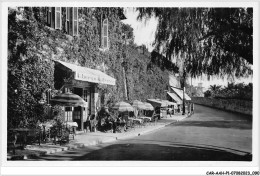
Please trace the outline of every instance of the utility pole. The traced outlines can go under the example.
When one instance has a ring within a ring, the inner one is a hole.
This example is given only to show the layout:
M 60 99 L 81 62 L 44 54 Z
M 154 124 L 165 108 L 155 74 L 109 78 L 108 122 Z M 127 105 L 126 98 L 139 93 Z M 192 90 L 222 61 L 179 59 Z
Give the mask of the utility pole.
M 191 98 L 192 96 L 192 75 L 191 77 L 191 83 L 190 88 Z
M 183 111 L 182 115 L 185 115 L 185 80 L 186 74 L 184 66 L 183 67 Z
M 123 73 L 124 85 L 125 92 L 124 90 L 125 94 L 125 100 L 128 100 L 128 96 L 127 85 L 127 78 L 125 70 L 126 62 L 125 62 L 127 54 L 126 38 L 126 34 L 124 34 L 125 49 L 125 58 L 124 56 L 122 65 L 123 69 Z

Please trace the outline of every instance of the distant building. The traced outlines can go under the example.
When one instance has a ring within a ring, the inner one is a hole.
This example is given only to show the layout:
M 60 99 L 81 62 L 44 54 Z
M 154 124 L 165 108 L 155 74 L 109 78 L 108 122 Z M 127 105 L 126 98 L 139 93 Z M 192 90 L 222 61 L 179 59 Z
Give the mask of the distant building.
M 169 101 L 177 103 L 179 105 L 183 103 L 183 90 L 179 88 L 173 87 L 172 88 L 171 86 L 170 91 L 167 92 L 167 100 L 169 100 Z M 189 100 L 188 101 L 192 99 L 185 93 L 184 92 L 184 96 L 185 100 Z
M 205 87 L 201 86 L 204 84 L 202 83 L 198 83 L 198 86 L 195 87 L 195 94 L 192 96 L 200 97 L 204 97 L 203 88 Z

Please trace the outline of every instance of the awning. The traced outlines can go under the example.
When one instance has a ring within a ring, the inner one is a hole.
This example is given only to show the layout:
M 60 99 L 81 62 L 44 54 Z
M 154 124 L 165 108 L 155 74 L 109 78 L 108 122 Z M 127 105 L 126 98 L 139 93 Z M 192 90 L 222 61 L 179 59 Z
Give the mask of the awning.
M 154 106 L 152 107 L 167 107 L 167 105 L 168 107 L 167 102 L 164 102 L 158 99 L 147 99 L 147 103 L 148 102 Z
M 115 85 L 115 82 L 116 80 L 110 76 L 98 70 L 92 69 L 86 67 L 78 66 L 74 64 L 68 63 L 61 61 L 55 61 L 61 64 L 75 73 L 75 75 L 74 79 L 76 80 L 85 81 L 89 82 L 102 84 Z
M 166 102 L 168 106 L 173 106 L 171 105 L 176 106 L 177 106 L 177 103 L 172 102 L 168 100 L 161 100 L 165 102 Z
M 179 96 L 174 93 L 167 92 L 168 95 L 178 104 L 182 104 L 182 99 L 178 97 Z
M 179 97 L 179 99 L 180 97 L 182 101 L 183 98 L 183 90 L 177 89 L 179 88 L 172 87 L 171 88 Z M 184 97 L 185 95 L 185 100 L 191 100 L 191 99 L 185 92 Z

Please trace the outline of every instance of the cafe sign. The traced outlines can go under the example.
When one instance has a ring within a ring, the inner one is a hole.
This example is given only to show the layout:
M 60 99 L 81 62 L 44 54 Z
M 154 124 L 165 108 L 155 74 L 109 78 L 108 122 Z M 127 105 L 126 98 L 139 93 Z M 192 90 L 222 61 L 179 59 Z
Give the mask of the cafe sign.
M 109 76 L 104 73 L 103 73 L 100 71 L 96 70 L 94 74 L 92 73 L 88 73 L 76 72 L 75 76 L 75 80 L 87 81 L 89 82 L 102 84 L 115 85 L 115 79 Z

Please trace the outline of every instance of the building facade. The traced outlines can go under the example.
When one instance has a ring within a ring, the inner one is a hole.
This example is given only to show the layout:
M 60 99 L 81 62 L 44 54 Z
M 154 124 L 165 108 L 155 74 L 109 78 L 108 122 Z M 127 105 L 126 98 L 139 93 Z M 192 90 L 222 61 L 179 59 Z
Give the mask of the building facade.
M 83 124 L 89 115 L 95 114 L 100 106 L 104 105 L 112 98 L 116 100 L 124 96 L 117 92 L 122 92 L 122 75 L 117 72 L 122 70 L 122 66 L 116 62 L 122 62 L 122 49 L 124 45 L 123 33 L 121 20 L 125 19 L 123 12 L 123 8 L 99 8 L 71 7 L 17 7 L 15 8 L 9 8 L 9 14 L 16 15 L 14 19 L 9 18 L 10 22 L 15 26 L 23 25 L 25 29 L 14 28 L 19 32 L 24 39 L 20 41 L 16 40 L 16 46 L 25 41 L 29 41 L 33 44 L 25 46 L 28 52 L 20 53 L 20 57 L 25 61 L 29 61 L 31 54 L 37 60 L 45 61 L 49 67 L 50 72 L 44 74 L 53 74 L 49 83 L 40 89 L 36 93 L 42 91 L 47 93 L 47 103 L 51 102 L 50 90 L 59 90 L 63 92 L 71 92 L 76 94 L 83 98 L 88 103 L 88 107 L 65 107 L 65 120 L 77 122 L 79 130 L 83 130 Z M 38 65 L 38 70 L 44 70 L 43 65 Z M 9 47 L 10 52 L 17 51 L 11 47 Z M 10 27 L 9 33 L 13 34 L 10 29 L 15 29 Z M 35 75 L 31 75 L 33 80 Z M 26 36 L 25 32 L 30 34 Z M 35 92 L 31 94 L 35 96 Z M 14 59 L 17 56 L 13 55 Z M 44 81 L 44 78 L 40 78 Z
M 106 66 L 105 67 L 106 58 L 100 59 L 100 62 L 90 64 L 86 64 L 85 58 L 82 60 L 85 64 L 79 63 L 79 59 L 72 60 L 67 58 L 66 60 L 55 59 L 54 83 L 55 89 L 59 89 L 63 92 L 71 92 L 78 95 L 87 102 L 87 107 L 65 107 L 65 120 L 70 121 L 77 122 L 79 130 L 83 130 L 83 124 L 91 114 L 96 114 L 101 105 L 100 91 L 98 87 L 100 84 L 112 86 L 115 86 L 116 80 L 112 77 L 104 73 Z M 99 47 L 96 49 L 96 56 L 98 53 L 105 56 L 110 52 L 110 45 L 114 42 L 109 39 L 109 33 L 113 34 L 114 30 L 109 30 L 109 25 L 111 12 L 107 9 L 88 8 L 68 7 L 63 8 L 61 7 L 46 7 L 46 25 L 53 29 L 62 31 L 67 38 L 67 40 L 75 40 L 70 42 L 78 47 L 78 50 L 85 50 L 89 49 L 84 43 L 81 39 L 88 34 L 84 28 L 87 22 L 93 25 L 92 29 L 95 33 L 94 39 L 98 38 L 94 44 Z M 117 14 L 120 18 L 117 19 L 124 19 L 121 9 L 117 9 Z M 120 22 L 114 20 L 111 24 L 115 23 L 119 24 Z M 74 43 L 77 39 L 78 43 Z M 84 44 L 81 46 L 77 46 L 80 44 Z M 120 41 L 120 35 L 118 39 Z M 99 70 L 95 69 L 99 67 Z M 111 48 L 113 53 L 112 46 Z

